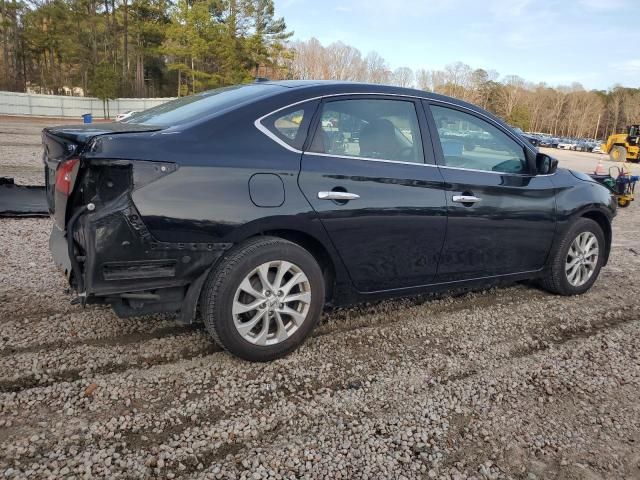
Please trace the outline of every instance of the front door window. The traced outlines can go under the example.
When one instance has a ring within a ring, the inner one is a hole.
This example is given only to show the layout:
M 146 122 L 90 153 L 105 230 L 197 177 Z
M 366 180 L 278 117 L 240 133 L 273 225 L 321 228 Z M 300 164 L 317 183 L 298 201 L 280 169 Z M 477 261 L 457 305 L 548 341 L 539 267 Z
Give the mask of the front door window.
M 439 106 L 432 106 L 431 109 L 437 129 L 443 154 L 444 166 L 467 169 L 520 174 L 527 173 L 528 169 L 523 146 L 499 129 L 476 116 L 453 109 Z

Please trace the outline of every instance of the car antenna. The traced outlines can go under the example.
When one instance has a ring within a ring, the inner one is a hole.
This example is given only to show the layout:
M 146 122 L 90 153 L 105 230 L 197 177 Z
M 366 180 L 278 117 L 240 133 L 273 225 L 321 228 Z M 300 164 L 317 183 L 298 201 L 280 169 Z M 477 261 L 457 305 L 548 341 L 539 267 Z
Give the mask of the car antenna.
M 258 83 L 271 81 L 270 80 L 270 79 L 266 77 L 255 77 L 254 79 L 254 83 Z

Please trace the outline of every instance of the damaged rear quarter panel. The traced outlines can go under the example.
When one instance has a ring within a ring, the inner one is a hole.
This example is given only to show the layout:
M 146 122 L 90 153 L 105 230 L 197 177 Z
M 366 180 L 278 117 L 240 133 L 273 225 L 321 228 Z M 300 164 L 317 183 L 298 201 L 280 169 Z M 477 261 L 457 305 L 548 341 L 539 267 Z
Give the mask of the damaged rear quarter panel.
M 85 286 L 88 294 L 103 296 L 113 294 L 187 285 L 218 259 L 229 245 L 217 243 L 182 243 L 174 244 L 156 241 L 150 234 L 140 219 L 140 215 L 126 193 L 103 208 L 83 216 L 75 236 L 85 253 Z

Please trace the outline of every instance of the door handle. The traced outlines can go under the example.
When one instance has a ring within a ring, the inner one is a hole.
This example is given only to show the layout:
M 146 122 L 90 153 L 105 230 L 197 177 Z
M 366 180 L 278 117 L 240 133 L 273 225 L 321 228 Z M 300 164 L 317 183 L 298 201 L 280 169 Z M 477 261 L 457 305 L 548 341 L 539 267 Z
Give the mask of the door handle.
M 327 200 L 347 201 L 352 200 L 359 199 L 360 197 L 358 194 L 340 191 L 319 191 L 318 194 L 318 199 Z
M 472 195 L 454 195 L 452 198 L 453 202 L 462 203 L 469 203 L 471 204 L 476 203 L 482 201 L 480 200 L 482 199 Z

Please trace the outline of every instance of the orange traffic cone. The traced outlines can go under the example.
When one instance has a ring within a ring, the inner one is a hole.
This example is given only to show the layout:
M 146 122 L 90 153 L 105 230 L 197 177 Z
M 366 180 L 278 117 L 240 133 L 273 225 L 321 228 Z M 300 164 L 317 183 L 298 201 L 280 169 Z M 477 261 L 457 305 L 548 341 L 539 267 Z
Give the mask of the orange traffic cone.
M 601 160 L 599 160 L 595 170 L 594 173 L 594 174 L 599 175 L 603 175 L 606 173 L 605 169 Z

